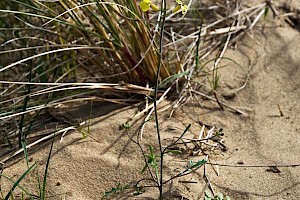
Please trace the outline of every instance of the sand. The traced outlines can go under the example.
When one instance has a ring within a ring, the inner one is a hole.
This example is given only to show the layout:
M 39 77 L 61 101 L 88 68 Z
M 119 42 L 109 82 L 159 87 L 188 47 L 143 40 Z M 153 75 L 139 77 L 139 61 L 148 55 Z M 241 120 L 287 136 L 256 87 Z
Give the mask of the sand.
M 238 41 L 235 49 L 229 48 L 224 57 L 228 57 L 240 64 L 249 74 L 249 79 L 245 87 L 238 90 L 245 82 L 245 74 L 237 65 L 227 60 L 222 60 L 221 65 L 227 65 L 220 71 L 221 83 L 218 94 L 221 101 L 246 113 L 242 116 L 227 108 L 223 110 L 214 102 L 202 99 L 201 104 L 191 101 L 178 109 L 169 119 L 170 109 L 160 114 L 160 127 L 164 146 L 173 138 L 180 135 L 189 122 L 193 127 L 185 137 L 191 138 L 199 133 L 202 127 L 199 122 L 218 128 L 223 128 L 226 151 L 210 152 L 204 152 L 209 154 L 210 161 L 227 166 L 214 167 L 219 173 L 217 174 L 209 164 L 205 165 L 206 173 L 215 192 L 221 192 L 235 199 L 300 199 L 300 166 L 290 167 L 300 164 L 300 142 L 299 138 L 300 130 L 300 67 L 300 40 L 299 27 L 292 28 L 283 21 L 279 23 L 270 22 L 261 24 Z M 89 200 L 101 198 L 104 192 L 108 191 L 118 183 L 133 185 L 136 181 L 149 176 L 140 173 L 144 163 L 142 155 L 137 145 L 130 140 L 125 130 L 120 129 L 120 125 L 124 123 L 137 112 L 137 108 L 123 107 L 107 103 L 93 103 L 92 118 L 90 122 L 90 135 L 84 139 L 79 131 L 72 131 L 65 135 L 62 140 L 58 139 L 54 143 L 47 180 L 47 199 Z M 203 189 L 207 185 L 203 178 L 204 166 L 197 171 L 190 175 L 175 180 L 166 185 L 164 192 L 167 199 L 196 199 L 203 194 Z M 38 192 L 37 171 L 42 178 L 51 142 L 47 142 L 39 148 L 29 152 L 30 165 L 37 161 L 38 165 L 21 184 L 25 188 L 34 193 Z M 187 150 L 180 155 L 167 155 L 165 162 L 165 179 L 181 171 L 189 160 L 199 161 L 206 156 L 191 156 Z M 26 170 L 26 164 L 21 155 L 6 163 L 3 173 L 15 180 Z M 111 199 L 157 199 L 158 191 L 154 188 L 147 188 L 143 194 L 136 196 L 132 195 L 133 191 L 126 191 L 111 197 Z M 154 121 L 150 121 L 146 126 L 143 136 L 142 145 L 147 152 L 147 144 L 153 144 L 157 150 L 157 135 Z M 89 116 L 89 105 L 81 105 L 70 111 L 75 117 L 84 119 Z M 140 120 L 128 130 L 130 135 L 134 135 L 135 131 L 140 126 Z M 8 181 L 2 178 L 1 183 L 2 190 L 7 192 L 9 186 Z M 165 105 L 171 102 L 165 101 Z

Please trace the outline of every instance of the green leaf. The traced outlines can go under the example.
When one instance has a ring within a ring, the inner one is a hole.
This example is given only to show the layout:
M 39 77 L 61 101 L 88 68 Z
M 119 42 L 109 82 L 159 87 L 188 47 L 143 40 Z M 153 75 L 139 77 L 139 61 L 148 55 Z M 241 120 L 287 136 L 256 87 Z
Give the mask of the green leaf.
M 149 145 L 149 147 L 150 155 L 154 155 L 154 147 L 151 145 Z
M 268 14 L 270 9 L 268 5 L 267 7 L 266 5 L 264 13 L 264 18 L 266 18 Z
M 114 188 L 113 186 L 110 191 L 108 191 L 104 192 L 103 197 L 106 198 L 110 196 L 119 192 L 121 192 L 129 188 L 129 185 L 128 184 L 124 186 L 121 185 L 121 183 L 117 183 Z
M 167 153 L 180 154 L 183 152 L 181 150 L 169 149 L 165 152 Z
M 14 190 L 18 185 L 25 177 L 32 169 L 32 168 L 36 166 L 36 163 L 34 163 L 31 167 L 26 170 L 13 185 L 9 192 L 7 194 L 4 200 L 9 200 L 9 198 Z
M 131 126 L 127 121 L 125 124 L 124 122 L 121 126 L 123 129 L 128 130 Z
M 22 139 L 21 142 L 24 154 L 27 166 L 28 169 L 29 167 L 29 163 L 28 154 L 26 146 L 27 146 L 25 140 Z
M 200 160 L 196 163 L 191 166 L 190 165 L 190 169 L 197 168 L 198 168 L 207 162 L 207 161 L 203 159 L 204 160 Z
M 157 164 L 156 155 L 154 153 L 154 147 L 150 145 L 149 146 L 149 150 L 150 154 L 145 154 L 146 159 L 147 157 L 147 162 L 141 171 L 141 173 L 145 173 L 144 172 L 147 168 L 149 166 L 153 167 L 156 171 L 157 169 Z
M 144 173 L 147 168 L 147 166 L 149 165 L 145 164 L 141 171 L 141 173 Z

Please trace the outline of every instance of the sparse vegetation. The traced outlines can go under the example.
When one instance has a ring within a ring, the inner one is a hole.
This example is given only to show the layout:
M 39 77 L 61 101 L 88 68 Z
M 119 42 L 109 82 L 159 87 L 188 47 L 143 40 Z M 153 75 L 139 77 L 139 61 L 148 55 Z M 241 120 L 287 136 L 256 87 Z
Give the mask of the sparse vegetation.
M 97 100 L 130 105 L 133 99 L 140 101 L 146 97 L 149 104 L 141 113 L 148 113 L 138 135 L 137 141 L 127 134 L 139 147 L 146 161 L 142 173 L 149 173 L 153 186 L 159 189 L 160 199 L 163 199 L 163 186 L 173 179 L 192 173 L 205 164 L 208 160 L 190 161 L 182 171 L 168 179 L 164 179 L 164 156 L 171 153 L 177 154 L 182 152 L 172 147 L 186 143 L 182 138 L 190 128 L 189 124 L 179 138 L 164 147 L 161 139 L 157 106 L 167 95 L 176 97 L 172 107 L 177 108 L 191 99 L 200 96 L 216 101 L 221 108 L 228 106 L 219 101 L 218 91 L 220 75 L 218 69 L 225 67 L 219 65 L 230 42 L 236 42 L 247 30 L 251 30 L 263 14 L 267 14 L 269 7 L 266 3 L 245 9 L 242 2 L 216 1 L 205 4 L 201 2 L 167 1 L 153 2 L 149 0 L 113 0 L 109 1 L 95 0 L 58 0 L 50 1 L 28 0 L 1 0 L 0 5 L 0 97 L 0 125 L 2 129 L 0 133 L 0 149 L 7 149 L 15 154 L 1 154 L 1 162 L 5 163 L 15 156 L 23 152 L 28 169 L 15 181 L 1 173 L 1 177 L 13 183 L 9 192 L 0 189 L 2 199 L 14 199 L 14 189 L 19 188 L 23 199 L 30 198 L 46 199 L 47 172 L 51 158 L 51 153 L 55 136 L 63 135 L 70 130 L 78 130 L 86 138 L 89 132 L 84 130 L 84 121 L 74 122 L 69 118 L 63 119 L 53 114 L 51 110 L 63 105 L 71 106 L 84 102 Z M 46 165 L 43 180 L 39 184 L 39 194 L 34 194 L 21 186 L 21 182 L 37 164 L 29 165 L 27 149 L 38 144 L 53 139 Z M 147 145 L 150 150 L 146 153 L 140 143 L 144 124 L 148 122 L 154 112 L 158 146 Z M 212 128 L 207 135 L 203 135 L 193 142 L 201 149 L 205 140 L 222 146 L 222 129 L 216 131 Z M 61 122 L 65 125 L 41 130 L 40 124 L 54 119 Z M 119 183 L 109 191 L 105 193 L 104 198 L 128 189 L 129 185 L 123 186 Z M 231 63 L 240 68 L 244 73 L 245 82 L 241 88 L 248 82 L 248 71 L 233 61 Z M 129 121 L 120 126 L 128 133 L 133 121 Z M 205 199 L 226 199 L 220 195 L 213 197 L 206 192 Z M 143 192 L 145 187 L 140 184 L 135 189 L 136 194 Z M 43 136 L 36 137 L 33 132 L 43 131 Z M 218 50 L 217 56 L 212 57 L 211 52 Z

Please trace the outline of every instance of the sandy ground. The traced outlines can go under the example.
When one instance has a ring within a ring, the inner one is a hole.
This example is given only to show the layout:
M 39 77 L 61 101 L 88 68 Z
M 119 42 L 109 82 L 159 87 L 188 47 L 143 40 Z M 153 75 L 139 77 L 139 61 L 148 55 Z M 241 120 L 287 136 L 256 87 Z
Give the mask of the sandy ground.
M 215 192 L 221 192 L 228 195 L 233 199 L 300 199 L 300 166 L 290 167 L 291 165 L 300 163 L 300 142 L 298 138 L 300 133 L 300 67 L 300 36 L 298 28 L 292 28 L 283 22 L 283 26 L 276 26 L 272 23 L 262 25 L 246 35 L 242 40 L 238 41 L 236 49 L 229 49 L 225 55 L 240 64 L 246 70 L 250 70 L 248 83 L 243 89 L 236 91 L 245 82 L 245 77 L 240 68 L 228 60 L 224 60 L 220 63 L 227 66 L 220 71 L 221 79 L 221 86 L 218 92 L 221 101 L 243 111 L 247 115 L 239 115 L 228 109 L 223 110 L 214 102 L 207 100 L 201 100 L 201 104 L 191 102 L 175 111 L 172 117 L 168 118 L 170 112 L 166 111 L 160 114 L 160 127 L 163 139 L 163 144 L 167 144 L 173 138 L 180 135 L 186 126 L 191 122 L 192 128 L 185 137 L 191 138 L 199 133 L 202 127 L 200 123 L 224 129 L 227 151 L 214 153 L 208 152 L 211 161 L 228 166 L 214 166 L 219 176 L 208 163 L 205 168 L 207 175 Z M 55 141 L 49 168 L 47 190 L 50 199 L 65 199 L 80 200 L 101 199 L 104 192 L 108 191 L 118 183 L 125 184 L 131 184 L 147 176 L 140 173 L 144 164 L 142 155 L 137 145 L 131 142 L 125 130 L 120 130 L 120 125 L 124 123 L 136 113 L 137 108 L 124 108 L 111 104 L 94 103 L 89 137 L 83 138 L 77 130 L 63 137 L 62 141 Z M 196 173 L 175 180 L 166 185 L 164 192 L 168 199 L 196 199 L 203 194 L 203 189 L 207 185 L 203 178 L 204 171 L 202 166 Z M 32 192 L 38 191 L 37 171 L 41 177 L 50 147 L 50 142 L 30 153 L 30 164 L 38 161 L 38 166 L 20 185 Z M 197 161 L 204 156 L 192 156 L 187 151 L 179 156 L 166 155 L 165 179 L 179 172 L 189 160 Z M 21 158 L 9 163 L 2 173 L 16 180 L 26 169 L 26 162 Z M 150 187 L 143 195 L 133 196 L 131 191 L 126 191 L 110 199 L 157 199 L 158 191 Z M 146 124 L 142 145 L 152 144 L 157 146 L 156 141 L 155 123 L 152 121 Z M 73 115 L 83 118 L 89 116 L 89 105 L 82 105 L 74 111 Z M 9 184 L 3 177 L 1 183 L 2 190 L 7 191 Z M 128 130 L 132 136 L 139 123 Z M 269 167 L 274 165 L 278 167 Z

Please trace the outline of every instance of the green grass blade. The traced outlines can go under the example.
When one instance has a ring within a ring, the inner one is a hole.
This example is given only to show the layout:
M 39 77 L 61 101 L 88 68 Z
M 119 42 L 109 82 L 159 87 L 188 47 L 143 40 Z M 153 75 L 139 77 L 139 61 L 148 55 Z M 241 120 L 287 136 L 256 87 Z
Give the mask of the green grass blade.
M 18 185 L 17 187 L 25 193 L 26 195 L 31 196 L 30 192 L 23 188 L 22 186 Z M 0 176 L 8 180 L 9 182 L 14 183 L 14 180 L 13 180 L 5 175 L 4 174 L 0 174 Z M 2 190 L 0 190 L 1 194 L 1 198 L 4 199 L 4 195 Z
M 36 164 L 35 162 L 33 165 L 24 172 L 14 184 L 11 189 L 7 194 L 4 200 L 9 200 L 9 198 L 14 190 L 25 177 L 33 168 L 34 166 L 35 168 Z
M 50 162 L 51 155 L 53 147 L 55 135 L 54 134 L 52 141 L 49 153 L 47 160 L 47 161 L 44 174 L 43 186 L 41 196 L 40 200 L 41 198 L 41 200 L 45 199 L 45 193 L 46 187 L 47 175 Z
M 28 154 L 26 146 L 26 142 L 23 140 L 22 139 L 21 143 L 24 153 L 25 159 L 27 166 L 28 169 L 29 167 L 29 163 Z

